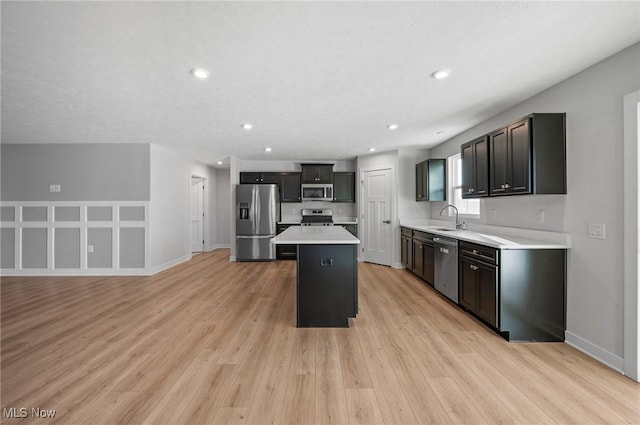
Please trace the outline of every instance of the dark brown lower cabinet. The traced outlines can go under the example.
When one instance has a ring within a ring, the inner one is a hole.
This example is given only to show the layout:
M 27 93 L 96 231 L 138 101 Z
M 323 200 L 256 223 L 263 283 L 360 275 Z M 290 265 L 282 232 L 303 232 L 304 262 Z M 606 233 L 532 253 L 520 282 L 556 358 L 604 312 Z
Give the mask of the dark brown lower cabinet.
M 435 253 L 434 243 L 428 244 L 424 243 L 423 246 L 423 278 L 429 285 L 434 286 L 435 280 L 434 281 L 435 269 L 435 259 L 434 255 Z
M 338 224 L 346 230 L 350 232 L 353 236 L 358 237 L 357 226 L 357 224 Z
M 433 234 L 413 230 L 405 228 L 401 228 L 401 263 L 408 269 L 430 285 L 434 286 L 434 269 L 435 265 L 434 258 Z
M 412 270 L 413 266 L 412 261 L 412 229 L 401 228 L 401 263 L 407 270 Z
M 460 293 L 459 297 L 461 305 L 478 316 L 493 327 L 497 326 L 497 307 L 498 281 L 497 266 L 488 264 L 470 258 L 462 257 L 459 259 Z
M 412 239 L 412 265 L 413 263 L 412 271 L 421 278 L 424 272 L 423 267 L 424 254 L 423 249 L 423 244 L 420 240 Z
M 460 240 L 458 264 L 459 305 L 491 327 L 509 341 L 564 341 L 566 305 L 566 249 L 500 249 Z M 401 250 L 401 263 L 410 271 L 432 286 L 434 285 L 434 270 L 435 266 L 433 234 L 402 227 L 400 240 Z
M 278 244 L 276 247 L 276 258 L 280 260 L 284 260 L 289 259 L 295 260 L 297 257 L 297 245 Z M 276 224 L 276 231 L 278 235 L 291 226 L 296 224 Z
M 564 341 L 566 302 L 566 249 L 497 249 L 477 244 L 461 241 L 459 259 L 459 304 L 493 328 L 509 341 Z

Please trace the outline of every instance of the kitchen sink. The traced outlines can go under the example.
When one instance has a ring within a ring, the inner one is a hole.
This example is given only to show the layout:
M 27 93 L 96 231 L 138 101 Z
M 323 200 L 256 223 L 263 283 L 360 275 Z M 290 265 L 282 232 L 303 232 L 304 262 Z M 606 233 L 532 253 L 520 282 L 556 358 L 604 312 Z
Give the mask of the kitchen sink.
M 441 231 L 453 231 L 457 229 L 445 228 L 437 228 L 434 230 Z

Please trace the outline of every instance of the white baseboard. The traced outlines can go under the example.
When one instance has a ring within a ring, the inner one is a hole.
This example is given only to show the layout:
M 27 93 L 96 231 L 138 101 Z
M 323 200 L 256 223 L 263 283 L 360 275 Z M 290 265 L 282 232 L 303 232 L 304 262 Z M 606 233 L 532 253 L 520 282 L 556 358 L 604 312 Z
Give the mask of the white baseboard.
M 165 270 L 175 266 L 181 263 L 191 260 L 192 256 L 193 255 L 190 254 L 183 256 L 165 263 L 151 268 L 151 275 L 154 275 Z
M 622 374 L 623 374 L 624 364 L 624 359 L 606 350 L 579 336 L 568 331 L 565 331 L 565 342 L 569 345 L 586 354 Z
M 391 267 L 395 269 L 405 269 L 405 267 L 400 263 L 392 263 L 392 266 Z
M 215 250 L 218 249 L 230 249 L 230 244 L 215 244 L 206 248 L 206 252 L 210 252 Z
M 229 259 L 231 262 L 236 262 L 236 256 L 230 256 Z
M 151 274 L 147 269 L 121 269 L 97 268 L 95 269 L 24 269 L 20 270 L 16 269 L 2 269 L 0 272 L 0 276 L 4 277 L 17 276 L 31 277 L 38 276 L 147 276 Z

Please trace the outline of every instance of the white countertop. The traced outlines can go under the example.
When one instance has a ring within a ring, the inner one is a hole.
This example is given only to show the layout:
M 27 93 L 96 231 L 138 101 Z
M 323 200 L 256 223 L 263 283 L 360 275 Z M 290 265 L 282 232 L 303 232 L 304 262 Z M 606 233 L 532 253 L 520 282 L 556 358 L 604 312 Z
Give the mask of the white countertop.
M 339 226 L 291 226 L 282 233 L 271 239 L 271 243 L 276 244 L 358 244 L 361 242 L 345 229 Z
M 334 224 L 358 224 L 357 218 L 353 217 L 346 217 L 334 216 L 333 219 Z M 295 218 L 284 218 L 280 221 L 277 222 L 277 224 L 294 225 L 301 224 L 301 217 Z
M 452 223 L 442 224 L 401 222 L 400 226 L 426 232 L 436 235 L 484 245 L 500 249 L 569 249 L 570 247 L 567 235 L 560 233 L 537 231 L 524 229 L 508 228 L 493 226 L 478 226 L 483 229 L 455 230 Z M 450 230 L 438 230 L 440 229 L 452 229 Z
M 301 219 L 299 218 L 295 219 L 285 219 L 277 222 L 277 224 L 294 225 L 300 225 L 301 223 Z
M 358 224 L 357 218 L 351 217 L 337 217 L 333 217 L 334 224 Z

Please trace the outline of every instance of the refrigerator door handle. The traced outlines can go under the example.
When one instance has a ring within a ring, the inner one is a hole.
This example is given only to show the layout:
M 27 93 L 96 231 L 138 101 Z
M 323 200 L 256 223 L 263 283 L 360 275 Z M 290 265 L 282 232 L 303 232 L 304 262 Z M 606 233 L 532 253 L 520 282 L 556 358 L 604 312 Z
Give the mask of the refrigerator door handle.
M 237 239 L 259 239 L 272 238 L 276 236 L 274 235 L 256 235 L 254 236 L 236 236 Z

